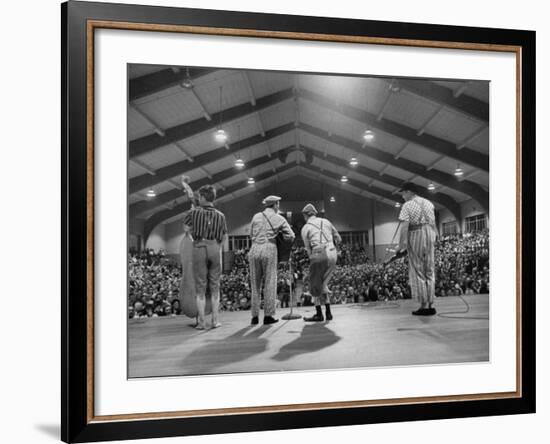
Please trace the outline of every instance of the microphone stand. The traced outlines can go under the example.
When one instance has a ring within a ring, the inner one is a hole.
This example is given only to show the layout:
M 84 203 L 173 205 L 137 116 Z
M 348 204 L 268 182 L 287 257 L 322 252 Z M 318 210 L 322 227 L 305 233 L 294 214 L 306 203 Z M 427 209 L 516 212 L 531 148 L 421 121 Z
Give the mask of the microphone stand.
M 293 314 L 293 310 L 294 304 L 293 305 L 294 297 L 294 293 L 292 284 L 294 280 L 294 277 L 292 271 L 292 260 L 290 255 L 289 258 L 289 262 L 290 284 L 289 288 L 290 294 L 290 312 L 282 317 L 283 320 L 288 320 L 301 319 L 301 315 Z

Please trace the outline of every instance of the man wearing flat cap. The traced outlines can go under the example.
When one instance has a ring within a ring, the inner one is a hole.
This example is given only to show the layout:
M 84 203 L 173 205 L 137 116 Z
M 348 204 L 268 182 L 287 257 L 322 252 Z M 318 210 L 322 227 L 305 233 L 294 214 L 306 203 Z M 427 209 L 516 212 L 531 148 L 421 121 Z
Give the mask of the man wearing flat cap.
M 301 234 L 304 244 L 310 260 L 309 278 L 310 284 L 310 290 L 315 302 L 316 314 L 310 317 L 303 317 L 306 322 L 321 322 L 325 320 L 321 308 L 321 304 L 325 305 L 326 320 L 332 320 L 333 318 L 330 308 L 330 304 L 328 283 L 336 267 L 337 255 L 336 244 L 341 243 L 341 237 L 330 221 L 324 218 L 318 217 L 316 208 L 311 204 L 307 204 L 302 211 L 306 222 L 302 229 Z
M 411 183 L 404 183 L 399 191 L 405 202 L 401 209 L 399 217 L 401 225 L 399 251 L 407 250 L 409 266 L 409 284 L 411 288 L 412 297 L 417 299 L 420 304 L 419 309 L 411 313 L 414 315 L 429 316 L 437 313 L 433 306 L 435 295 L 435 275 L 434 254 L 436 235 L 434 205 L 428 200 L 416 195 L 416 186 Z
M 295 235 L 285 218 L 278 214 L 281 197 L 271 195 L 263 199 L 264 211 L 256 213 L 251 220 L 250 234 L 252 245 L 248 255 L 250 267 L 251 289 L 251 305 L 252 325 L 258 324 L 259 318 L 261 288 L 263 283 L 264 305 L 264 324 L 272 324 L 279 321 L 275 317 L 275 304 L 277 289 L 277 267 L 278 263 L 276 237 L 280 232 L 286 241 L 291 242 L 295 239 Z

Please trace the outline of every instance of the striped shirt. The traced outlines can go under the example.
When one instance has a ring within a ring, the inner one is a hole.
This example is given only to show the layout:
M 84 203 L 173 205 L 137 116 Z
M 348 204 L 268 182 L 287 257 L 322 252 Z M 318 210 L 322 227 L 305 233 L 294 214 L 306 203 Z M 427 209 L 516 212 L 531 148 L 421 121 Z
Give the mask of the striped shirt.
M 228 232 L 225 215 L 211 205 L 206 205 L 193 208 L 186 215 L 184 219 L 184 224 L 190 227 L 192 236 L 196 240 L 204 239 L 207 240 L 215 240 L 219 242 L 223 240 L 224 235 Z

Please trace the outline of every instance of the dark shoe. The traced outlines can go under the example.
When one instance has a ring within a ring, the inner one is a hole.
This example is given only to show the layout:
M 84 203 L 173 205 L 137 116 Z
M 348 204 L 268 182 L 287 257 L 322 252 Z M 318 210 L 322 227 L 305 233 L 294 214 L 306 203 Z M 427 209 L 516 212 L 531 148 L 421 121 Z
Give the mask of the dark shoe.
M 251 325 L 257 325 L 259 323 L 259 319 L 258 316 L 253 316 L 255 317 L 252 317 L 251 321 Z
M 324 319 L 323 315 L 316 314 L 310 317 L 303 317 L 304 321 L 309 322 L 323 322 L 324 320 Z
M 417 310 L 412 312 L 413 315 L 420 316 L 425 316 L 430 315 L 429 310 L 429 309 L 424 308 L 420 308 Z
M 274 318 L 270 316 L 265 316 L 263 321 L 264 325 L 267 325 L 276 323 L 280 320 Z
M 436 309 L 432 307 L 427 309 L 427 315 L 435 315 L 436 313 Z
M 326 308 L 325 313 L 326 311 L 326 320 L 329 321 L 333 319 L 332 312 L 331 314 L 330 304 L 326 304 L 325 306 Z

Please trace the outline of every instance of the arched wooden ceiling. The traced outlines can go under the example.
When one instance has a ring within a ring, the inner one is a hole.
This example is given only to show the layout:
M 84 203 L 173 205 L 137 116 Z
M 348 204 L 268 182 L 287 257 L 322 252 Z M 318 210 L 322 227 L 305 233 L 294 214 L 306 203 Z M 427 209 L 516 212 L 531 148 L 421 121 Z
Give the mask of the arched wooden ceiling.
M 194 67 L 171 67 L 144 65 L 129 65 L 129 108 L 128 116 L 130 217 L 145 218 L 147 230 L 185 211 L 188 207 L 179 182 L 181 174 L 190 175 L 193 188 L 208 183 L 215 183 L 224 199 L 250 186 L 245 182 L 248 177 L 256 178 L 256 186 L 287 174 L 310 174 L 325 182 L 336 181 L 345 173 L 350 179 L 348 186 L 391 205 L 398 197 L 394 193 L 403 180 L 414 181 L 439 208 L 445 207 L 460 219 L 460 202 L 472 198 L 488 211 L 489 163 L 489 85 L 486 81 L 397 79 L 374 77 L 334 76 L 265 71 L 235 70 Z M 230 135 L 226 144 L 218 144 L 212 135 L 221 126 Z M 376 139 L 367 143 L 361 138 L 365 128 L 373 131 Z M 247 165 L 241 171 L 233 166 L 236 157 L 241 157 Z M 158 195 L 150 200 L 144 192 L 152 186 Z M 459 165 L 465 174 L 459 179 L 452 174 Z M 348 164 L 353 155 L 360 163 L 354 168 Z M 432 181 L 437 192 L 429 192 L 426 187 Z

